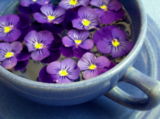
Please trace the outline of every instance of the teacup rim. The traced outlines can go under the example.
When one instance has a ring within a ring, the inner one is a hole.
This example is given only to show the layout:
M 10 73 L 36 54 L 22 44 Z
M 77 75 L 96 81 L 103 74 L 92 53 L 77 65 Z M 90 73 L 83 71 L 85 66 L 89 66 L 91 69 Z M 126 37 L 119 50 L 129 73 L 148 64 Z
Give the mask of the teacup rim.
M 100 81 L 106 80 L 105 77 L 111 77 L 115 74 L 121 70 L 128 64 L 129 64 L 133 57 L 138 53 L 142 46 L 144 42 L 145 38 L 144 38 L 145 36 L 147 24 L 147 16 L 144 9 L 142 2 L 137 0 L 139 10 L 140 14 L 140 18 L 141 22 L 140 32 L 138 36 L 137 40 L 133 48 L 127 56 L 118 64 L 108 71 L 100 75 L 90 79 L 86 80 L 78 81 L 79 82 L 74 82 L 66 84 L 59 84 L 45 83 L 32 80 L 19 76 L 7 70 L 1 66 L 0 67 L 0 73 L 2 76 L 3 77 L 9 77 L 8 79 L 14 80 L 14 82 L 19 83 L 26 86 L 39 88 L 46 89 L 65 89 L 77 87 L 81 87 L 93 84 Z

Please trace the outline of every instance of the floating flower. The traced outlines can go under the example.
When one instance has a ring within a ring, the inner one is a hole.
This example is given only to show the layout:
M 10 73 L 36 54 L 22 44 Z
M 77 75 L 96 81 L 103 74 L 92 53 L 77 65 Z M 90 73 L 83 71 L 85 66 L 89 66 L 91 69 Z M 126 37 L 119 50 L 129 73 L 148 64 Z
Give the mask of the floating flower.
M 119 57 L 124 56 L 129 53 L 130 50 L 132 49 L 133 43 L 127 40 L 127 35 L 124 31 L 119 28 L 115 26 L 108 26 L 96 32 L 94 36 L 94 41 L 96 42 L 98 50 L 102 53 L 106 54 L 110 54 L 111 56 L 115 58 Z
M 106 67 L 107 68 L 109 67 L 111 63 L 110 60 L 103 56 L 97 57 L 95 56 L 91 53 L 87 52 L 87 54 L 86 52 L 78 62 L 78 66 L 82 72 L 84 80 L 85 79 L 87 79 L 95 77 L 105 72 L 106 71 L 107 71 Z
M 85 31 L 71 30 L 68 32 L 68 36 L 65 36 L 62 40 L 63 43 L 65 47 L 73 47 L 77 48 L 80 47 L 80 48 L 88 50 L 92 49 L 94 45 L 93 40 L 89 39 L 88 40 L 89 34 L 89 32 Z
M 95 13 L 96 11 L 97 13 L 98 14 L 100 23 L 105 24 L 110 24 L 117 21 L 122 19 L 124 16 L 124 9 L 123 11 L 121 3 L 117 0 L 91 0 L 90 4 L 94 6 L 99 8 L 100 9 L 95 9 Z
M 22 6 L 27 7 L 33 4 L 44 5 L 49 4 L 51 0 L 21 0 L 20 3 Z
M 54 7 L 51 5 L 44 5 L 46 6 L 42 6 L 40 10 L 41 10 L 42 13 L 34 13 L 34 18 L 37 22 L 42 23 L 48 23 L 59 24 L 64 20 L 65 10 L 62 8 L 58 7 Z
M 38 80 L 39 82 L 50 83 L 56 83 L 56 81 L 53 76 L 53 75 L 48 74 L 46 70 L 47 68 L 47 66 L 44 67 L 40 70 Z
M 6 41 L 7 42 L 11 42 L 16 40 L 20 37 L 21 33 L 20 30 L 17 29 L 17 26 L 19 21 L 19 17 L 16 15 L 7 15 L 5 16 L 0 16 L 0 40 Z
M 73 27 L 81 30 L 89 30 L 95 28 L 98 24 L 97 19 L 97 15 L 95 14 L 93 9 L 92 8 L 82 7 L 78 10 L 78 18 L 77 18 L 72 21 Z
M 32 32 L 29 32 L 25 38 L 25 43 L 28 48 L 29 52 L 31 52 L 31 56 L 33 60 L 40 61 L 48 57 L 50 54 L 49 50 L 50 46 L 52 43 L 54 39 L 54 38 L 51 32 L 47 31 L 42 31 L 38 32 L 34 31 L 30 31 Z
M 60 4 L 59 2 L 59 6 L 60 6 L 65 9 L 69 9 L 74 8 L 80 6 L 87 6 L 89 4 L 89 0 L 61 0 Z
M 47 72 L 53 76 L 54 78 L 55 80 L 56 78 L 56 83 L 69 83 L 74 81 L 78 79 L 79 77 L 80 70 L 79 69 L 77 66 L 76 62 L 74 60 L 70 59 L 66 59 L 61 62 L 57 61 L 50 63 L 47 67 Z
M 23 48 L 21 43 L 19 42 L 12 42 L 14 43 L 9 44 L 11 43 L 0 43 L 0 65 L 7 69 L 11 69 L 16 66 L 17 62 L 17 55 L 21 52 Z

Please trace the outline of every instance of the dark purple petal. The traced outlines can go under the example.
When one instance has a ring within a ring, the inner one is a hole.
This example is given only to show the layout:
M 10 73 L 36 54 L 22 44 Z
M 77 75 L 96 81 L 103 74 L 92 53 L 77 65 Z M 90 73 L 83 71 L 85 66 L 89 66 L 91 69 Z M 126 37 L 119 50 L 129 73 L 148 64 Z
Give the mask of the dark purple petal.
M 90 39 L 86 40 L 79 46 L 82 48 L 88 50 L 92 49 L 94 45 L 93 40 L 88 40 Z
M 29 62 L 29 60 L 25 60 L 27 61 L 18 61 L 16 66 L 13 68 L 18 71 L 22 71 L 25 70 Z
M 62 41 L 65 47 L 70 47 L 74 46 L 74 41 L 68 37 L 66 36 L 67 37 L 63 37 Z
M 73 53 L 75 57 L 80 58 L 88 51 L 81 48 L 73 48 L 72 51 L 73 49 Z
M 31 53 L 31 55 L 32 59 L 36 61 L 40 61 L 46 58 L 50 55 L 50 51 L 49 53 L 48 49 L 45 48 L 45 49 L 35 51 Z
M 54 75 L 58 74 L 59 70 L 60 72 L 61 67 L 61 63 L 58 61 L 54 61 L 56 62 L 53 62 L 49 64 L 48 65 L 46 71 L 50 74 L 54 74 Z
M 97 48 L 101 53 L 105 53 L 109 54 L 112 50 L 112 46 L 109 41 L 106 41 L 102 40 L 103 41 L 99 41 L 97 44 Z
M 90 4 L 93 6 L 98 7 L 100 7 L 102 5 L 108 5 L 110 1 L 113 1 L 111 0 L 91 0 Z
M 61 47 L 61 52 L 64 56 L 69 57 L 73 57 L 74 56 L 72 48 Z
M 52 75 L 48 74 L 46 71 L 47 67 L 45 67 L 47 66 L 43 67 L 39 73 L 38 81 L 48 83 L 55 83 L 56 82 Z
M 1 63 L 2 66 L 7 69 L 11 69 L 16 66 L 17 62 L 17 61 L 16 57 L 14 57 L 6 59 L 2 62 Z
M 54 51 L 50 52 L 50 53 L 49 57 L 48 57 L 41 61 L 43 63 L 48 63 L 58 60 L 61 55 L 59 49 L 58 51 Z
M 25 61 L 30 59 L 30 55 L 31 55 L 28 51 L 26 47 L 24 47 L 20 54 L 17 55 L 18 62 L 19 61 Z
M 109 9 L 115 11 L 117 11 L 121 9 L 122 8 L 122 4 L 117 0 L 111 0 L 108 6 Z
M 117 12 L 111 11 L 104 12 L 103 15 L 101 15 L 99 19 L 100 23 L 105 24 L 112 24 L 112 23 L 122 19 L 124 18 L 124 12 L 125 11 L 121 10 Z

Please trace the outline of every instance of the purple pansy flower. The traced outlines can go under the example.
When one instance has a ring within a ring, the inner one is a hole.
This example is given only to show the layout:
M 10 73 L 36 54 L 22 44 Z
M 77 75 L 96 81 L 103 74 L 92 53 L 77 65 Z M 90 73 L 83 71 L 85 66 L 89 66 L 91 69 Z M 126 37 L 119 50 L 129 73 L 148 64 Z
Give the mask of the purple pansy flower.
M 22 6 L 27 7 L 33 4 L 44 5 L 49 4 L 51 0 L 21 0 L 20 3 Z
M 124 10 L 122 8 L 122 4 L 117 0 L 91 0 L 90 4 L 96 7 L 101 8 L 99 9 L 95 9 L 95 12 L 98 14 L 100 23 L 105 24 L 110 24 L 119 20 L 123 18 L 124 16 Z
M 21 43 L 19 42 L 12 42 L 14 43 L 9 44 L 11 43 L 0 43 L 0 65 L 7 69 L 11 69 L 16 66 L 17 62 L 17 55 L 22 51 L 23 47 Z
M 65 9 L 69 9 L 74 8 L 80 6 L 87 6 L 89 4 L 89 0 L 61 0 L 60 4 L 59 2 L 59 6 L 60 6 Z
M 98 24 L 97 19 L 97 15 L 95 14 L 93 9 L 92 8 L 82 7 L 78 10 L 78 18 L 77 18 L 72 21 L 73 27 L 81 30 L 89 30 L 95 28 Z
M 65 47 L 73 47 L 77 48 L 80 47 L 80 48 L 88 50 L 92 49 L 94 45 L 93 40 L 89 39 L 88 40 L 89 34 L 89 32 L 85 31 L 71 30 L 68 32 L 68 36 L 65 36 L 62 40 L 63 43 Z
M 129 52 L 132 48 L 133 47 L 133 43 L 127 40 L 127 34 L 122 30 L 118 27 L 114 26 L 109 26 L 105 27 L 95 33 L 94 37 L 94 41 L 96 42 L 98 50 L 102 53 L 106 54 L 110 54 L 111 56 L 115 58 L 119 57 L 124 56 L 129 53 Z
M 0 16 L 0 40 L 7 41 L 7 42 L 11 42 L 16 40 L 20 37 L 21 33 L 20 30 L 17 29 L 17 26 L 19 21 L 19 17 L 16 15 L 7 15 L 5 16 Z
M 30 31 L 32 32 L 29 32 L 25 38 L 25 43 L 28 48 L 29 52 L 31 52 L 31 56 L 33 60 L 40 61 L 48 57 L 50 54 L 49 50 L 50 46 L 52 43 L 54 39 L 54 38 L 51 32 L 47 31 L 42 31 L 38 32 L 34 31 Z
M 87 52 L 87 54 L 86 52 L 78 62 L 78 66 L 82 72 L 84 80 L 85 79 L 87 79 L 92 78 L 101 74 L 105 72 L 110 65 L 111 64 L 110 60 L 103 56 L 95 57 L 97 56 L 95 56 L 91 53 Z
M 74 60 L 70 59 L 66 59 L 61 62 L 57 61 L 50 63 L 47 67 L 47 72 L 53 76 L 54 78 L 55 80 L 56 78 L 56 83 L 69 83 L 74 81 L 78 79 L 79 77 L 80 70 L 79 69 L 77 66 L 76 62 Z
M 62 8 L 58 7 L 54 7 L 51 5 L 44 5 L 46 6 L 42 6 L 40 10 L 41 10 L 42 13 L 34 13 L 34 18 L 37 22 L 42 23 L 48 23 L 59 24 L 64 20 L 65 14 L 65 10 Z

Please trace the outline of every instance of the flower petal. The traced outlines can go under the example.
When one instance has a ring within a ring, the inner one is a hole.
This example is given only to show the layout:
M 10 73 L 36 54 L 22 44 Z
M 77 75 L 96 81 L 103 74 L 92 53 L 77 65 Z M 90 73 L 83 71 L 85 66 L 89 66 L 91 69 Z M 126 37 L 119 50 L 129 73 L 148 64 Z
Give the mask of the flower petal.
M 69 72 L 68 78 L 73 81 L 73 80 L 77 80 L 79 77 L 80 72 L 79 68 L 74 69 L 72 72 Z
M 46 17 L 47 16 L 45 16 L 40 13 L 34 13 L 33 16 L 36 21 L 40 23 L 48 23 L 48 21 Z
M 88 40 L 90 39 L 83 41 L 83 43 L 79 46 L 82 48 L 88 50 L 92 49 L 94 45 L 93 40 Z
M 73 40 L 66 36 L 67 37 L 63 37 L 62 41 L 64 46 L 66 47 L 70 47 L 74 46 L 74 44 Z
M 55 75 L 59 74 L 58 73 L 61 69 L 61 63 L 58 61 L 54 61 L 56 62 L 53 62 L 49 64 L 48 63 L 47 70 L 46 68 L 47 73 Z
M 5 59 L 1 64 L 2 66 L 7 69 L 11 69 L 16 66 L 17 62 L 17 61 L 16 57 L 11 57 L 13 58 Z
M 90 71 L 91 70 L 87 70 L 83 72 L 82 72 L 84 79 L 89 79 L 95 77 L 99 75 L 98 70 Z
M 112 10 L 117 11 L 121 9 L 122 8 L 122 4 L 117 0 L 111 0 L 108 6 L 109 9 Z
M 12 50 L 13 50 L 15 54 L 18 54 L 22 51 L 23 47 L 21 43 L 19 42 L 15 42 L 11 43 Z
M 68 71 L 72 71 L 76 66 L 76 62 L 72 59 L 69 58 L 65 59 L 61 62 L 61 69 L 68 69 Z
M 110 41 L 106 41 L 102 40 L 103 41 L 99 41 L 97 44 L 97 49 L 102 53 L 108 54 L 111 53 L 112 48 L 112 44 L 111 46 Z
M 111 61 L 107 58 L 105 56 L 101 56 L 97 58 L 96 61 L 95 61 L 99 68 L 103 68 L 108 67 L 111 65 Z
M 33 60 L 38 61 L 40 61 L 44 59 L 50 55 L 50 51 L 49 53 L 48 49 L 44 48 L 46 49 L 39 50 L 32 52 L 31 56 Z

